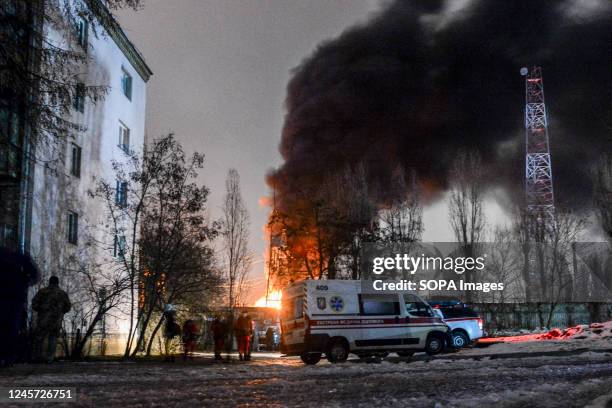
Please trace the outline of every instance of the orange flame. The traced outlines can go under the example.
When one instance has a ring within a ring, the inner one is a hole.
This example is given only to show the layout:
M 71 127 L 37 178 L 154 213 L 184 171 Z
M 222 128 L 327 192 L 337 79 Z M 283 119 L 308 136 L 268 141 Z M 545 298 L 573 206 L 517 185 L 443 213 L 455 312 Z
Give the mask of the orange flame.
M 281 310 L 281 300 L 282 294 L 280 290 L 276 290 L 272 291 L 268 294 L 268 299 L 264 296 L 257 300 L 255 304 L 256 307 L 270 307 L 275 308 Z

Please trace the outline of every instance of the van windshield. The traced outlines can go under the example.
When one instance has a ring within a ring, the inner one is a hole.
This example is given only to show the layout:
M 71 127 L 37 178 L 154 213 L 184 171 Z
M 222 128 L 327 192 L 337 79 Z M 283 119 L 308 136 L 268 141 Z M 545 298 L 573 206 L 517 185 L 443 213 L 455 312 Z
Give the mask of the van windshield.
M 281 304 L 281 316 L 283 320 L 291 320 L 298 319 L 303 317 L 303 308 L 304 296 L 298 296 L 292 298 L 282 299 Z
M 412 316 L 429 317 L 433 317 L 433 312 L 430 306 L 421 300 L 417 297 L 413 295 L 404 295 L 405 305 L 407 313 Z

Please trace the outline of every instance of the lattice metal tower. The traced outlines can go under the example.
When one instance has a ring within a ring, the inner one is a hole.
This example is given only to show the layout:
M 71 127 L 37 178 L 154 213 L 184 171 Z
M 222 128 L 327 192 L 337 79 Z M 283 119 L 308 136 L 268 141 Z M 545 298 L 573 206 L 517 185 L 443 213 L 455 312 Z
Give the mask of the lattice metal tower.
M 529 69 L 523 67 L 520 72 L 525 76 L 526 100 L 525 112 L 526 146 L 526 180 L 525 184 L 526 196 L 526 206 L 527 214 L 535 219 L 547 229 L 555 229 L 555 215 L 553 182 L 546 113 L 544 94 L 544 88 L 541 67 L 535 66 Z

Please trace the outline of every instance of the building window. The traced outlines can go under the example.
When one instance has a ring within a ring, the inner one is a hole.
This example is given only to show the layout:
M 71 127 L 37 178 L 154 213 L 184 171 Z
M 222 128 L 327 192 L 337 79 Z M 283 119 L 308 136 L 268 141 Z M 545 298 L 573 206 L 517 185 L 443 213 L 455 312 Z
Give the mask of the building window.
M 81 147 L 73 143 L 72 142 L 71 147 L 70 159 L 71 157 L 70 166 L 70 174 L 76 177 L 80 177 L 81 163 Z
M 78 83 L 76 86 L 73 101 L 73 108 L 78 111 L 82 113 L 84 112 L 85 98 L 85 85 L 82 83 Z
M 11 248 L 16 248 L 17 244 L 17 235 L 15 226 L 7 224 L 0 224 L 0 247 Z
M 3 10 L 6 15 L 9 16 L 15 16 L 17 13 L 16 1 L 14 0 L 7 0 L 3 6 L 4 10 Z
M 126 239 L 124 235 L 115 235 L 113 251 L 113 256 L 123 258 L 125 254 L 126 244 Z
M 121 123 L 120 122 L 119 129 L 119 146 L 123 151 L 127 153 L 129 152 L 130 142 L 130 129 Z
M 68 213 L 68 234 L 67 238 L 69 243 L 76 245 L 78 242 L 78 214 L 72 211 Z
M 88 37 L 88 22 L 85 18 L 80 17 L 76 23 L 76 28 L 77 42 L 81 46 L 87 51 Z
M 116 204 L 121 207 L 125 207 L 127 204 L 128 182 L 124 181 L 117 180 L 116 189 Z
M 124 69 L 122 69 L 121 87 L 124 94 L 129 100 L 131 100 L 132 94 L 132 78 L 130 74 Z
M 7 175 L 13 177 L 17 177 L 18 171 L 20 146 L 19 145 L 19 118 L 18 114 L 5 108 L 0 108 L 0 174 Z

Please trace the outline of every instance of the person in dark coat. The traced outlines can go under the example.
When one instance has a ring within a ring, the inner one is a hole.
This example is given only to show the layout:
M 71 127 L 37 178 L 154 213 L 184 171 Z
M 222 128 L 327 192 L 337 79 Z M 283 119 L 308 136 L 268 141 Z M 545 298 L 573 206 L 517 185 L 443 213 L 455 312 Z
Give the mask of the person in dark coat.
M 41 289 L 37 292 L 32 301 L 32 308 L 37 314 L 37 319 L 35 331 L 35 350 L 34 357 L 38 359 L 42 357 L 42 347 L 46 339 L 47 342 L 47 350 L 46 359 L 49 363 L 53 361 L 56 348 L 56 340 L 60 333 L 64 316 L 71 308 L 71 304 L 67 293 L 59 288 L 59 278 L 56 276 L 51 276 L 47 287 Z
M 182 336 L 184 353 L 183 358 L 185 359 L 189 358 L 193 358 L 193 353 L 195 349 L 199 335 L 199 329 L 197 324 L 195 320 L 191 319 L 187 319 L 184 323 L 182 329 Z
M 265 334 L 266 346 L 267 350 L 269 351 L 273 351 L 274 347 L 274 330 L 271 326 L 269 327 L 268 327 Z
M 26 326 L 27 288 L 35 283 L 38 277 L 38 271 L 29 255 L 20 253 L 8 248 L 0 248 L 0 367 L 9 366 L 15 363 L 18 359 L 26 357 L 26 347 L 19 348 L 18 344 L 26 344 L 25 338 Z
M 176 311 L 172 305 L 167 305 L 164 311 L 165 324 L 164 325 L 165 351 L 167 356 L 166 360 L 174 361 L 174 356 L 171 356 L 173 339 L 181 334 L 181 328 L 176 321 Z
M 224 348 L 226 336 L 227 336 L 227 328 L 225 323 L 220 316 L 216 316 L 213 321 L 211 326 L 211 330 L 213 335 L 214 346 L 215 360 L 221 360 L 222 358 L 221 354 Z

